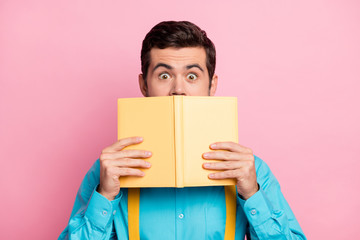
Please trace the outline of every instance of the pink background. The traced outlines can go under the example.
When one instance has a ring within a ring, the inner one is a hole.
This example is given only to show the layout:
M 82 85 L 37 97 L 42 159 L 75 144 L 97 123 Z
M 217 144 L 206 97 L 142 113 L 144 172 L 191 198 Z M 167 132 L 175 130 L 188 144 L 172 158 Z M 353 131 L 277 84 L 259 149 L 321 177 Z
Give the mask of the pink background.
M 1 165 L 0 184 L 1 198 L 0 239 L 56 239 L 67 224 L 77 190 L 86 172 L 98 157 L 102 149 L 116 140 L 116 99 L 120 97 L 140 97 L 136 75 L 140 72 L 140 55 L 141 41 L 152 26 L 163 20 L 190 20 L 204 28 L 217 47 L 219 84 L 217 96 L 237 96 L 239 104 L 239 129 L 240 143 L 253 149 L 256 154 L 268 163 L 281 184 L 283 191 L 308 239 L 353 239 L 360 235 L 358 218 L 360 207 L 359 193 L 360 141 L 360 93 L 360 5 L 358 1 L 190 1 L 172 2 L 160 0 L 135 2 L 81 0 L 73 1 L 27 1 L 1 0 L 0 5 L 0 143 Z

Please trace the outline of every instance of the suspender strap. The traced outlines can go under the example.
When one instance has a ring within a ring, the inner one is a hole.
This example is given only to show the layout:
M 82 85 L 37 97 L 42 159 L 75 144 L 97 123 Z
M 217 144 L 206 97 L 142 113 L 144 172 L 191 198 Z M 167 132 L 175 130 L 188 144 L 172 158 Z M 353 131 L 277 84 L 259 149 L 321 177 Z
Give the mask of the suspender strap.
M 236 186 L 224 186 L 225 193 L 226 211 L 226 216 L 225 235 L 224 240 L 234 240 L 235 238 L 236 218 Z
M 139 221 L 139 215 L 140 193 L 140 188 L 128 188 L 128 222 L 129 240 L 140 240 Z M 224 186 L 225 193 L 226 211 L 226 216 L 225 235 L 224 240 L 235 240 L 236 212 L 236 191 L 235 186 Z
M 128 223 L 129 239 L 132 240 L 140 240 L 139 221 L 139 215 L 140 195 L 140 189 L 138 188 L 128 188 Z

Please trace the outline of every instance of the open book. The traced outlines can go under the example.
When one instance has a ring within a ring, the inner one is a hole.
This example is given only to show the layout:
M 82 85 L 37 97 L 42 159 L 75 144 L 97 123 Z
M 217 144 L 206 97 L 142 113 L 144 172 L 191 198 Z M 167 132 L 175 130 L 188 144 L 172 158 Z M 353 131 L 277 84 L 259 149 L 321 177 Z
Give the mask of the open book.
M 130 146 L 124 149 L 138 149 L 152 151 L 152 156 L 146 160 L 152 163 L 152 167 L 148 169 L 140 169 L 145 172 L 145 177 L 134 177 L 130 176 L 120 177 L 121 187 L 131 188 L 136 187 L 179 187 L 200 186 L 235 185 L 235 179 L 215 180 L 210 180 L 207 175 L 215 170 L 207 170 L 202 167 L 203 162 L 216 160 L 204 160 L 201 154 L 211 151 L 223 151 L 221 150 L 212 150 L 208 147 L 215 142 L 232 141 L 238 143 L 237 97 L 190 96 L 163 96 L 161 97 L 126 98 L 118 99 L 118 139 L 136 136 L 140 136 L 145 139 L 142 143 Z

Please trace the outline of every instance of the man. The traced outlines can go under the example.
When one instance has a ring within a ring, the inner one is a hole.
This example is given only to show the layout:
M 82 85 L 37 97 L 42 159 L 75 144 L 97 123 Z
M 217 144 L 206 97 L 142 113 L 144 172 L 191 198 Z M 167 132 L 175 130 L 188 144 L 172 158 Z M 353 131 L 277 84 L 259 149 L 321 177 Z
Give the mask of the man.
M 245 235 L 250 239 L 306 239 L 296 219 L 282 194 L 278 183 L 265 162 L 253 155 L 252 150 L 234 142 L 217 142 L 210 145 L 210 149 L 223 151 L 210 151 L 203 154 L 204 159 L 222 161 L 203 164 L 203 168 L 211 170 L 222 170 L 208 175 L 212 179 L 236 178 L 237 200 L 235 239 L 244 239 Z M 141 54 L 142 73 L 139 77 L 140 90 L 145 97 L 178 95 L 195 96 L 213 96 L 216 91 L 218 80 L 215 70 L 216 55 L 213 43 L 200 28 L 189 22 L 171 22 L 160 22 L 146 36 L 143 42 Z M 151 156 L 151 152 L 146 150 L 125 150 L 126 147 L 143 141 L 140 135 L 131 138 L 121 139 L 103 150 L 99 158 L 86 175 L 78 192 L 68 225 L 58 239 L 128 239 L 128 214 L 127 189 L 121 188 L 120 176 L 132 176 L 143 177 L 145 173 L 141 169 L 151 168 L 151 164 L 146 160 Z M 213 187 L 167 188 L 151 188 L 141 189 L 140 200 L 140 239 L 224 239 L 226 213 L 225 208 L 224 187 L 215 186 Z

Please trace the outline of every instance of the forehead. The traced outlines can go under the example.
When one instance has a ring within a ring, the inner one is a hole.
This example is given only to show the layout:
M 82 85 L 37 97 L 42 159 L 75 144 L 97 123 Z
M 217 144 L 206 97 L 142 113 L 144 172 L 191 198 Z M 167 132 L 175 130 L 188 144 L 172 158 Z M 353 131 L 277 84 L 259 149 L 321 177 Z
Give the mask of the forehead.
M 179 67 L 190 64 L 194 64 L 196 63 L 205 68 L 206 66 L 206 53 L 204 47 L 195 47 L 175 48 L 169 48 L 162 49 L 156 48 L 152 48 L 150 52 L 150 58 L 151 60 L 150 65 L 153 66 L 159 63 L 165 63 L 175 67 Z

